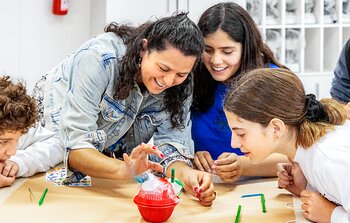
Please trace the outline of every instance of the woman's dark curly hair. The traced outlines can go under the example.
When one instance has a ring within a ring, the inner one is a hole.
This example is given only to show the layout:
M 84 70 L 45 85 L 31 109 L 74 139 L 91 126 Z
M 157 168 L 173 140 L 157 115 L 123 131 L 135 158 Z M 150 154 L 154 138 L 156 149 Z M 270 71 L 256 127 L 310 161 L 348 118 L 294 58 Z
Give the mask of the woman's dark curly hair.
M 228 81 L 229 82 L 236 80 L 240 76 L 250 70 L 263 67 L 271 63 L 283 68 L 287 68 L 278 62 L 270 49 L 263 41 L 259 31 L 254 21 L 245 9 L 233 2 L 227 2 L 223 3 L 219 3 L 207 9 L 201 16 L 199 20 L 198 25 L 204 37 L 215 32 L 220 29 L 229 35 L 231 39 L 242 44 L 242 48 L 241 63 L 240 67 L 237 71 Z M 213 77 L 202 62 L 194 71 L 194 91 L 192 108 L 203 112 L 208 110 L 212 105 L 214 101 L 214 94 L 218 82 L 212 78 Z
M 134 88 L 134 84 L 140 74 L 140 53 L 143 48 L 142 44 L 144 39 L 148 40 L 147 49 L 149 53 L 155 50 L 159 52 L 165 50 L 171 46 L 181 51 L 186 56 L 194 56 L 197 58 L 196 65 L 202 54 L 204 47 L 204 40 L 202 34 L 194 22 L 187 17 L 187 13 L 181 13 L 176 15 L 160 19 L 154 22 L 146 23 L 136 28 L 125 25 L 120 26 L 115 23 L 109 24 L 105 29 L 106 32 L 112 32 L 121 37 L 124 42 L 127 46 L 126 54 L 123 56 L 119 65 L 120 76 L 116 79 L 116 91 L 114 95 L 114 99 L 123 99 L 127 98 L 130 92 Z M 182 84 L 169 88 L 165 92 L 164 102 L 167 110 L 171 116 L 171 122 L 173 127 L 183 127 L 185 114 L 183 109 L 185 101 L 192 93 L 191 74 Z
M 13 132 L 20 131 L 25 134 L 36 122 L 38 117 L 38 112 L 36 103 L 35 99 L 30 96 L 26 94 L 26 90 L 25 86 L 21 83 L 16 84 L 12 83 L 9 76 L 2 76 L 0 79 L 0 134 L 4 134 L 6 132 Z

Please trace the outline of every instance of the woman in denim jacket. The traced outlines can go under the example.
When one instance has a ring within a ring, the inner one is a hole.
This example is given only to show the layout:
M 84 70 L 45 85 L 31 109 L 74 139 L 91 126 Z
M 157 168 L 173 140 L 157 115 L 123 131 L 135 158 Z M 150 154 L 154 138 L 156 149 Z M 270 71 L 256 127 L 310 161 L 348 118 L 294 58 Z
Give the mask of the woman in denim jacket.
M 185 190 L 197 197 L 203 205 L 210 206 L 215 198 L 214 188 L 209 174 L 191 168 L 194 152 L 191 137 L 190 107 L 192 99 L 193 81 L 191 71 L 199 59 L 204 47 L 203 37 L 196 25 L 183 13 L 133 28 L 125 25 L 120 26 L 114 23 L 106 27 L 106 32 L 86 42 L 76 53 L 72 54 L 51 70 L 37 84 L 33 91 L 41 106 L 42 124 L 58 133 L 67 148 L 65 161 L 69 168 L 68 182 L 81 180 L 85 175 L 99 178 L 118 179 L 130 178 L 149 169 L 164 173 L 169 177 L 171 168 L 176 168 L 176 177 L 185 183 Z M 153 136 L 154 145 L 146 144 Z

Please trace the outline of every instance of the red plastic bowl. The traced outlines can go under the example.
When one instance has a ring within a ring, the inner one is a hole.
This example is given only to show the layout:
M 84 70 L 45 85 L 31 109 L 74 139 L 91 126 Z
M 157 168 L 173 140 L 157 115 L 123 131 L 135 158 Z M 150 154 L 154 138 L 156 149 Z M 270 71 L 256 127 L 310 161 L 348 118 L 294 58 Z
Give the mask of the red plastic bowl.
M 155 223 L 160 223 L 165 221 L 169 219 L 174 209 L 177 204 L 166 206 L 147 206 L 139 204 L 137 204 L 139 211 L 142 217 L 147 221 Z
M 140 213 L 143 218 L 147 221 L 158 223 L 166 221 L 172 214 L 175 207 L 180 201 L 179 197 L 175 194 L 172 186 L 166 179 L 160 178 L 156 181 L 160 184 L 148 192 L 148 190 L 143 190 L 142 185 L 138 194 L 134 198 L 134 202 L 138 207 Z
M 138 204 L 146 206 L 170 206 L 178 203 L 180 199 L 179 198 L 175 193 L 171 184 L 166 180 L 162 178 L 159 178 L 158 181 L 160 183 L 154 190 L 150 191 L 143 190 L 141 186 L 141 188 L 137 196 L 135 196 L 134 201 L 137 205 Z

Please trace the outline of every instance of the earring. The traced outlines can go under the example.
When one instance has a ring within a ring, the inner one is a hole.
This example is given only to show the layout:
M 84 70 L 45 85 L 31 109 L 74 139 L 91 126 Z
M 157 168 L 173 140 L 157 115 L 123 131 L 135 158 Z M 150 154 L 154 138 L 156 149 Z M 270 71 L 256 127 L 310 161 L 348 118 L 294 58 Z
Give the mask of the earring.
M 141 67 L 142 57 L 139 57 L 138 66 L 140 69 Z

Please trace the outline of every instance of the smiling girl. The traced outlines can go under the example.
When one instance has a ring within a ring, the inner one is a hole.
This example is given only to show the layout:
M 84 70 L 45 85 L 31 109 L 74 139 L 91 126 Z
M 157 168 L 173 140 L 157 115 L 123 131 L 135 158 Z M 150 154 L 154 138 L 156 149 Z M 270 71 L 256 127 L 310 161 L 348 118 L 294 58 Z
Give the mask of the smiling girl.
M 273 155 L 265 161 L 259 164 L 254 164 L 248 159 L 243 156 L 239 148 L 231 148 L 230 143 L 230 132 L 223 109 L 223 98 L 228 86 L 230 82 L 234 81 L 249 70 L 260 67 L 284 67 L 275 58 L 267 45 L 263 43 L 260 33 L 252 18 L 242 7 L 235 3 L 231 2 L 217 4 L 206 10 L 199 19 L 198 25 L 204 37 L 205 47 L 201 63 L 195 71 L 195 80 L 194 95 L 192 107 L 192 136 L 194 141 L 196 154 L 194 162 L 195 167 L 200 170 L 216 174 L 225 182 L 233 182 L 239 179 L 241 175 L 246 176 L 275 176 L 276 171 L 275 164 L 282 161 L 287 161 L 285 157 L 280 155 Z
M 319 101 L 311 94 L 306 95 L 300 79 L 290 71 L 283 69 L 274 69 L 262 68 L 251 71 L 229 89 L 224 102 L 224 108 L 232 134 L 231 146 L 241 148 L 242 152 L 253 162 L 261 162 L 273 153 L 285 154 L 292 163 L 279 164 L 278 183 L 280 188 L 284 188 L 296 195 L 301 196 L 302 206 L 306 218 L 314 222 L 350 223 L 350 193 L 348 188 L 350 184 L 350 143 L 348 139 L 350 135 L 350 123 L 347 119 L 345 110 L 341 104 L 331 99 L 323 99 Z

